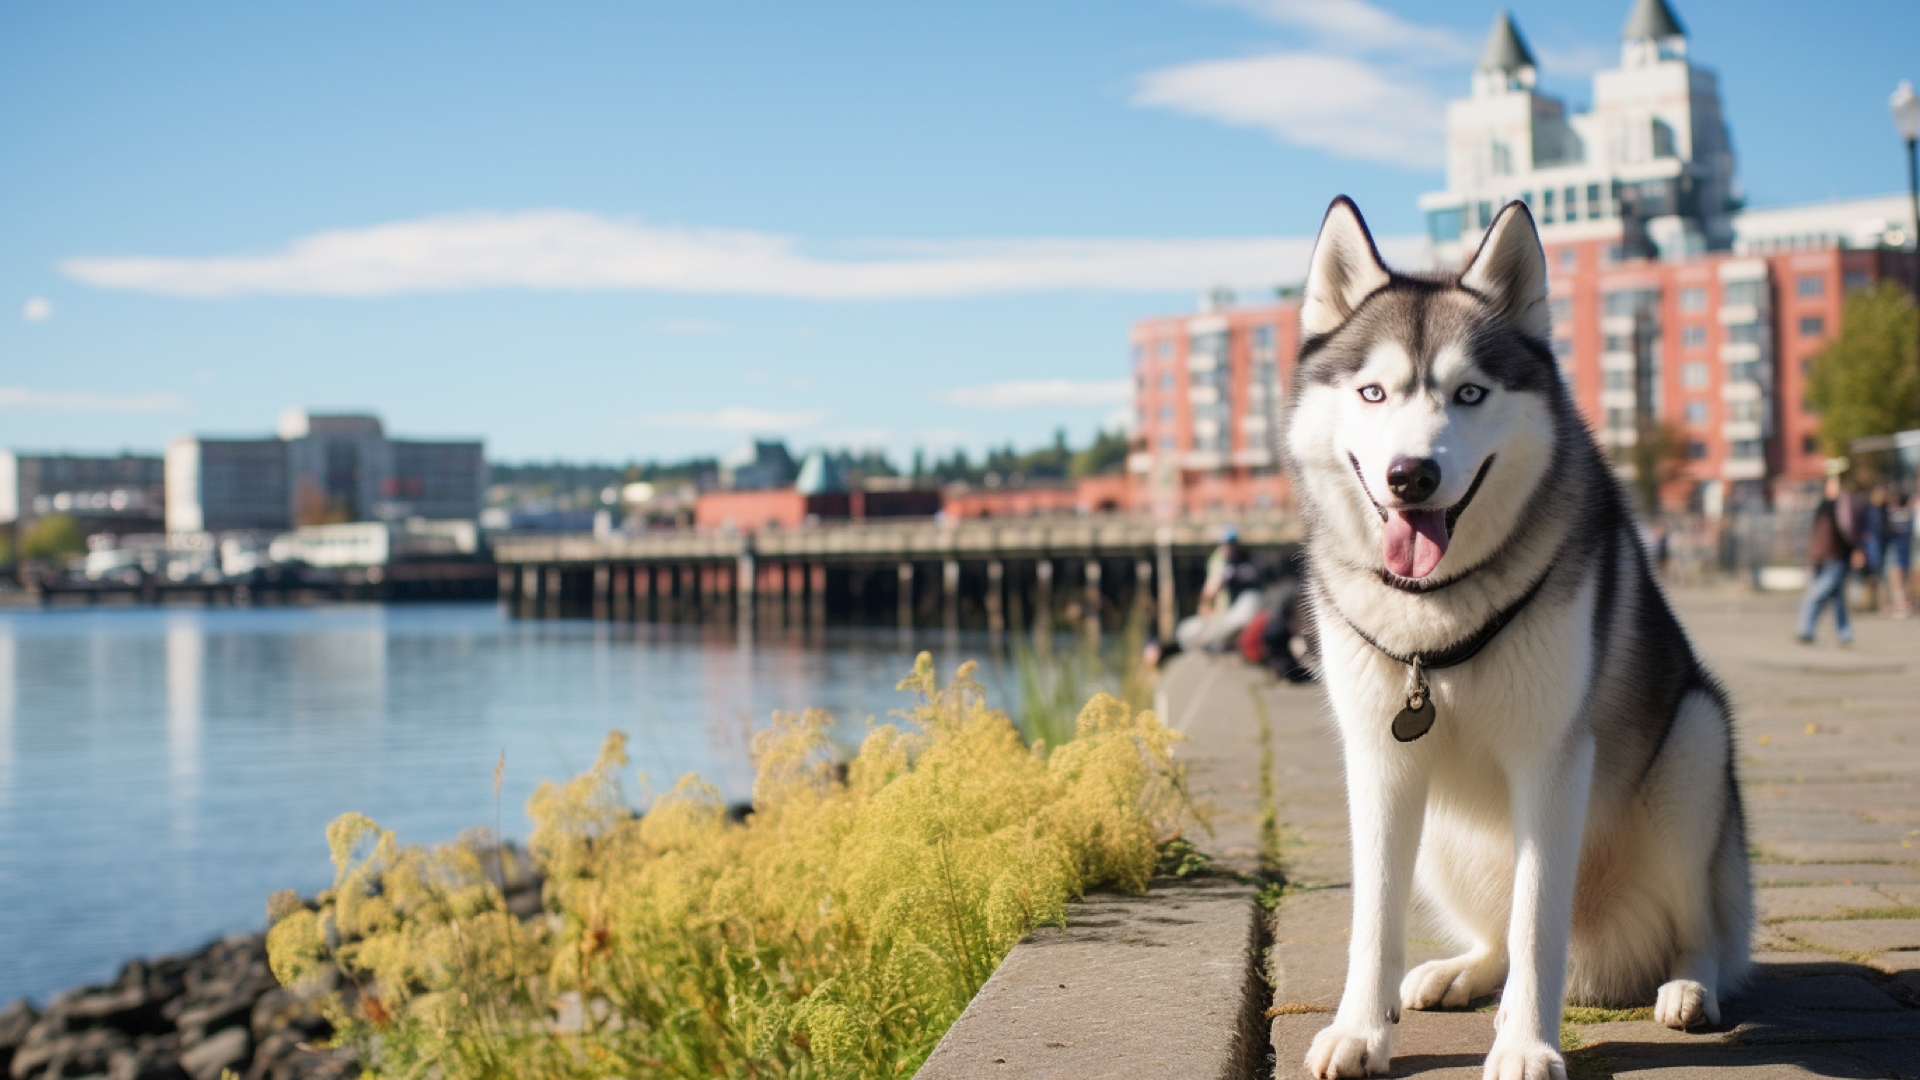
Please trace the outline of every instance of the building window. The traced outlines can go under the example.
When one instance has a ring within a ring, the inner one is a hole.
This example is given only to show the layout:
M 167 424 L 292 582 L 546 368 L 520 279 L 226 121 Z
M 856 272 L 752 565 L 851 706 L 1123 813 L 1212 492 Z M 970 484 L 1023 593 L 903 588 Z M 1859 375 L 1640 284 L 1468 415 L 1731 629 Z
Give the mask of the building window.
M 1574 346 L 1572 339 L 1567 337 L 1555 337 L 1552 343 L 1552 352 L 1564 361 L 1570 358 L 1573 354 Z
M 1550 316 L 1552 323 L 1556 326 L 1563 326 L 1571 322 L 1572 316 L 1572 300 L 1563 298 L 1550 300 Z
M 1176 445 L 1176 440 L 1171 434 L 1161 436 L 1159 443 L 1160 449 L 1164 451 L 1171 451 L 1175 449 Z
M 1727 328 L 1726 339 L 1729 344 L 1758 344 L 1760 340 L 1760 326 L 1756 323 L 1733 324 Z
M 1159 384 L 1162 391 L 1172 391 L 1175 385 L 1175 378 L 1172 372 L 1163 372 L 1160 377 Z
M 1871 284 L 1871 280 L 1867 272 L 1856 270 L 1848 270 L 1843 277 L 1843 288 L 1850 292 L 1868 288 Z
M 1684 413 L 1686 423 L 1697 426 L 1706 424 L 1708 420 L 1708 406 L 1706 402 L 1695 400 L 1686 403 Z
M 1564 204 L 1562 210 L 1563 220 L 1570 223 L 1577 220 L 1576 204 L 1577 188 L 1569 185 L 1564 191 Z
M 1682 328 L 1682 344 L 1684 348 L 1693 349 L 1704 348 L 1707 341 L 1706 327 L 1698 325 L 1690 325 Z
M 1542 224 L 1553 224 L 1555 219 L 1554 213 L 1555 191 L 1549 188 L 1542 191 L 1541 196 L 1541 214 L 1540 219 Z
M 1577 251 L 1573 246 L 1562 247 L 1560 254 L 1560 262 L 1562 271 L 1571 274 L 1577 269 Z M 1569 212 L 1568 220 L 1572 220 L 1572 216 Z M 1568 189 L 1570 196 L 1573 189 Z M 1571 205 L 1571 198 L 1568 203 Z
M 1168 423 L 1172 422 L 1174 414 L 1173 406 L 1170 404 L 1162 404 L 1159 411 L 1160 420 L 1164 423 Z
M 1797 294 L 1802 297 L 1817 297 L 1824 294 L 1824 277 L 1820 275 L 1807 275 L 1797 278 Z
M 1687 457 L 1692 460 L 1704 460 L 1708 455 L 1708 448 L 1706 443 L 1699 441 L 1690 441 L 1687 445 Z
M 1680 290 L 1679 299 L 1679 306 L 1681 311 L 1687 313 L 1695 313 L 1707 311 L 1707 290 L 1702 287 L 1687 287 Z
M 1492 205 L 1490 201 L 1482 200 L 1477 203 L 1477 210 L 1478 228 L 1484 230 L 1490 226 L 1492 218 Z
M 1824 318 L 1819 316 L 1806 316 L 1799 319 L 1799 334 L 1803 337 L 1817 337 L 1824 334 Z
M 1708 387 L 1710 381 L 1708 364 L 1701 362 L 1689 362 L 1682 364 L 1680 373 L 1682 385 L 1688 388 L 1696 389 Z
M 1759 365 L 1757 361 L 1745 361 L 1727 364 L 1728 381 L 1736 383 L 1751 382 L 1758 382 Z
M 1463 208 L 1449 208 L 1428 212 L 1428 225 L 1431 239 L 1437 243 L 1446 243 L 1456 241 L 1460 238 L 1462 231 Z
M 1760 440 L 1735 440 L 1729 446 L 1729 457 L 1740 460 L 1753 460 L 1758 459 L 1762 456 Z
M 1610 244 L 1606 250 L 1606 261 L 1610 263 L 1617 263 L 1625 260 L 1625 247 L 1620 244 Z
M 1163 361 L 1171 360 L 1174 354 L 1174 343 L 1172 339 L 1162 339 L 1158 344 L 1157 350 L 1159 358 Z
M 1603 388 L 1608 391 L 1631 391 L 1633 387 L 1633 372 L 1626 370 L 1612 369 L 1604 372 L 1603 381 Z
M 1141 366 L 1146 357 L 1146 351 L 1143 346 L 1136 344 L 1132 350 L 1133 362 L 1136 367 Z
M 1604 204 L 1601 198 L 1600 184 L 1589 184 L 1586 191 L 1587 209 L 1587 219 L 1596 220 L 1603 216 Z
M 1267 325 L 1258 325 L 1253 328 L 1252 346 L 1255 352 L 1270 352 L 1274 347 L 1275 334 L 1274 327 Z
M 1817 454 L 1819 449 L 1817 437 L 1811 434 L 1803 435 L 1802 442 L 1802 453 L 1810 455 Z
M 1734 307 L 1745 306 L 1758 307 L 1762 305 L 1764 282 L 1754 281 L 1729 283 L 1722 290 L 1722 307 Z

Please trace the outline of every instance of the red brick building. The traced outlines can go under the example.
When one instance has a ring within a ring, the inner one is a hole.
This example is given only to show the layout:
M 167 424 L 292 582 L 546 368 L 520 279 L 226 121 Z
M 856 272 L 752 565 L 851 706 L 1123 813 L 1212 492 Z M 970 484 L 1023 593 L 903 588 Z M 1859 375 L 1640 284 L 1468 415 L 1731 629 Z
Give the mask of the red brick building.
M 1804 401 L 1811 360 L 1839 330 L 1845 294 L 1889 277 L 1915 287 L 1914 232 L 1903 195 L 1762 210 L 1743 208 L 1713 74 L 1688 61 L 1685 35 L 1664 0 L 1637 0 L 1628 16 L 1620 67 L 1595 74 L 1592 110 L 1577 114 L 1535 88 L 1535 62 L 1510 17 L 1499 16 L 1474 76 L 1472 95 L 1449 107 L 1448 188 L 1419 199 L 1428 223 L 1428 266 L 1451 270 L 1468 257 L 1497 207 L 1516 198 L 1532 207 L 1549 260 L 1554 350 L 1580 409 L 1624 477 L 1633 475 L 1638 441 L 1657 431 L 1674 433 L 1682 461 L 1661 496 L 1670 508 L 1706 511 L 1800 497 L 1823 473 L 1817 418 Z M 1284 501 L 1287 490 L 1272 461 L 1271 427 L 1288 387 L 1298 343 L 1298 300 L 1284 293 L 1274 303 L 1235 307 L 1225 296 L 1210 298 L 1197 314 L 1144 319 L 1132 328 L 1137 448 L 1130 462 L 1136 508 L 1183 512 L 1254 509 Z

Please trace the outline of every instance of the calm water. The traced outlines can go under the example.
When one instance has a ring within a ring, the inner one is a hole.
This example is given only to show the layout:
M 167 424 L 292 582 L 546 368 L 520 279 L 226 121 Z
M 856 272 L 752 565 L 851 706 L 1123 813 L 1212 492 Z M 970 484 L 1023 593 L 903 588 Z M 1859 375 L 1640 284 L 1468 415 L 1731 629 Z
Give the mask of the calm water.
M 330 882 L 323 826 L 343 810 L 362 810 L 409 841 L 439 841 L 495 820 L 492 769 L 505 750 L 504 829 L 523 838 L 531 826 L 521 809 L 538 780 L 568 776 L 590 763 L 606 731 L 619 727 L 630 734 L 630 798 L 667 789 L 683 772 L 698 771 L 732 799 L 746 799 L 752 782 L 747 743 L 774 710 L 819 705 L 835 712 L 843 740 L 856 744 L 868 720 L 908 703 L 894 688 L 917 646 L 934 649 L 944 678 L 963 655 L 985 654 L 985 639 L 905 641 L 893 633 L 850 632 L 743 643 L 727 628 L 681 630 L 561 621 L 508 621 L 491 604 L 234 610 L 133 610 L 0 614 L 0 1002 L 109 977 L 126 957 L 189 949 L 220 933 L 260 927 L 267 894 L 285 886 L 310 892 Z

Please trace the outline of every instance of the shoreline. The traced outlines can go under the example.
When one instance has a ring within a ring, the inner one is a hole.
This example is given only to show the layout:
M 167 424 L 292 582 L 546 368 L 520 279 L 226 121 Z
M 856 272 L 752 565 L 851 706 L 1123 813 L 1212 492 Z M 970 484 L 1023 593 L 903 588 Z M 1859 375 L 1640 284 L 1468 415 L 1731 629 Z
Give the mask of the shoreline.
M 0 1008 L 0 1074 L 15 1080 L 44 1080 L 64 1076 L 106 1076 L 111 1080 L 218 1080 L 226 1069 L 242 1080 L 345 1080 L 359 1075 L 359 1056 L 353 1048 L 324 1049 L 335 1029 L 314 1004 L 339 988 L 337 976 L 295 989 L 282 986 L 268 968 L 264 929 L 217 938 L 191 952 L 129 959 L 111 982 L 73 987 L 52 994 L 43 1009 L 24 996 Z M 541 882 L 536 876 L 520 874 L 506 884 L 508 909 L 524 920 L 541 914 Z

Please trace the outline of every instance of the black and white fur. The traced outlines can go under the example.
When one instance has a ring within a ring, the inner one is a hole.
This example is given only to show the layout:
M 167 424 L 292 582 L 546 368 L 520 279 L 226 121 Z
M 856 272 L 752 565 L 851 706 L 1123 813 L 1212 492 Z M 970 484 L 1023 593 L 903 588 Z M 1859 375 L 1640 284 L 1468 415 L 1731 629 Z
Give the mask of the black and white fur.
M 1503 987 L 1487 1080 L 1564 1078 L 1558 1035 L 1562 1002 L 1654 1007 L 1657 1020 L 1678 1029 L 1719 1023 L 1719 1000 L 1739 984 L 1748 966 L 1751 892 L 1727 698 L 1695 654 L 1650 570 L 1624 495 L 1576 410 L 1548 348 L 1547 266 L 1526 205 L 1506 205 L 1458 277 L 1409 276 L 1385 268 L 1355 206 L 1343 196 L 1330 207 L 1315 247 L 1301 310 L 1302 346 L 1283 440 L 1295 491 L 1309 525 L 1308 551 L 1323 675 L 1343 743 L 1352 829 L 1354 914 L 1347 985 L 1334 1022 L 1317 1035 L 1305 1063 L 1317 1078 L 1385 1075 L 1400 1009 L 1457 1008 Z M 1400 505 L 1385 477 L 1390 462 L 1405 455 L 1439 462 L 1441 483 L 1419 506 L 1458 514 L 1438 565 L 1418 580 L 1392 574 L 1382 553 L 1383 523 Z M 1409 690 L 1409 668 L 1381 653 L 1436 652 L 1472 636 L 1539 581 L 1545 583 L 1515 619 L 1466 664 L 1428 673 L 1439 718 L 1425 738 L 1399 744 L 1388 731 Z M 1413 887 L 1463 951 L 1404 972 L 1406 915 Z

